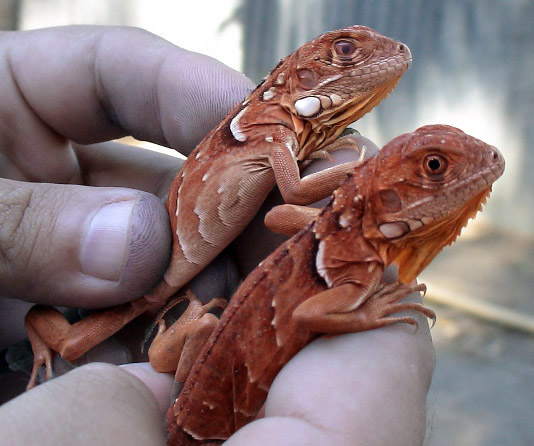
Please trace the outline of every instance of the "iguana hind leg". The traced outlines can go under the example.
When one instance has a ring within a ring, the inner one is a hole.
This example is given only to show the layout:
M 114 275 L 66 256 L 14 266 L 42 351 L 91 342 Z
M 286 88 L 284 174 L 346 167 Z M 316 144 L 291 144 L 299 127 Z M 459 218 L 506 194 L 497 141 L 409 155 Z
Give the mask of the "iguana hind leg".
M 158 331 L 151 345 L 148 353 L 150 362 L 154 369 L 160 372 L 175 372 L 175 383 L 184 383 L 201 349 L 218 323 L 218 319 L 215 315 L 207 312 L 216 307 L 225 308 L 227 303 L 226 299 L 218 298 L 213 299 L 206 304 L 202 304 L 191 291 L 187 289 L 186 296 L 190 303 L 185 311 L 169 328 L 162 316 L 158 321 Z
M 53 307 L 38 305 L 32 307 L 25 317 L 25 324 L 34 354 L 34 363 L 27 389 L 35 388 L 38 370 L 45 366 L 45 377 L 48 381 L 52 375 L 52 358 L 55 352 L 59 353 L 61 357 L 68 361 L 72 361 L 78 358 L 95 346 L 114 334 L 135 318 L 147 310 L 152 304 L 142 297 L 132 301 L 100 311 L 96 311 L 78 322 L 70 324 L 61 312 Z

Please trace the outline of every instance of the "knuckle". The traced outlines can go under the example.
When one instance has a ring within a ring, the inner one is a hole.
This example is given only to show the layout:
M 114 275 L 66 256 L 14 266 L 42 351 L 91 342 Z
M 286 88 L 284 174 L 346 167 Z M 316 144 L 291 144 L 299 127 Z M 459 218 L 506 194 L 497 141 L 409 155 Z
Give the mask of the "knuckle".
M 9 265 L 15 260 L 20 261 L 21 249 L 24 244 L 28 243 L 27 235 L 23 229 L 26 224 L 28 210 L 31 206 L 33 190 L 25 188 L 16 188 L 0 191 L 0 257 L 3 262 Z
M 29 267 L 36 256 L 40 258 L 39 253 L 46 249 L 47 238 L 43 231 L 43 226 L 47 227 L 55 212 L 49 202 L 46 208 L 46 213 L 42 208 L 42 203 L 48 201 L 32 187 L 15 187 L 10 189 L 0 189 L 0 259 L 4 272 L 15 273 L 25 267 Z M 44 245 L 37 249 L 36 245 Z

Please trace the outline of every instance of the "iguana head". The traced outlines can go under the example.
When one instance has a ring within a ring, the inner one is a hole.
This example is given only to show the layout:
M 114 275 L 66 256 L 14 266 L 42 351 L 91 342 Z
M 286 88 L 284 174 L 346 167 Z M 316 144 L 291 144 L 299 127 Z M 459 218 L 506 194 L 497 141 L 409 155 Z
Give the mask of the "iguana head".
M 262 132 L 253 132 L 259 126 L 280 126 L 290 128 L 294 133 L 296 140 L 284 141 L 299 161 L 326 156 L 328 145 L 341 135 L 347 126 L 361 117 L 373 108 L 392 91 L 411 63 L 412 56 L 407 46 L 380 34 L 366 26 L 353 26 L 325 33 L 305 44 L 281 61 L 255 90 L 227 117 L 230 133 L 234 141 L 242 143 Z
M 380 103 L 395 87 L 410 65 L 412 57 L 409 48 L 404 44 L 384 36 L 366 26 L 353 26 L 324 34 L 299 49 L 293 56 L 290 66 L 290 80 L 289 93 L 282 97 L 281 104 L 289 109 L 296 129 L 302 128 L 301 133 L 297 132 L 300 142 L 299 160 L 310 157 L 310 152 L 319 150 L 337 138 L 346 127 L 360 118 Z
M 366 26 L 354 26 L 325 33 L 305 44 L 281 62 L 266 79 L 259 89 L 258 96 L 261 101 L 280 105 L 285 112 L 289 113 L 299 144 L 297 156 L 299 160 L 310 158 L 310 154 L 319 150 L 337 138 L 348 125 L 361 117 L 373 108 L 393 90 L 399 80 L 409 67 L 412 58 L 409 48 L 404 44 L 384 36 Z
M 386 145 L 376 156 L 365 213 L 364 230 L 371 237 L 378 241 L 382 257 L 386 259 L 386 263 L 396 263 L 399 268 L 399 279 L 405 283 L 414 279 L 431 261 L 443 247 L 454 242 L 469 219 L 474 217 L 485 202 L 491 191 L 492 184 L 502 175 L 505 166 L 504 159 L 497 149 L 455 128 L 442 125 L 420 127 L 415 132 L 399 136 Z

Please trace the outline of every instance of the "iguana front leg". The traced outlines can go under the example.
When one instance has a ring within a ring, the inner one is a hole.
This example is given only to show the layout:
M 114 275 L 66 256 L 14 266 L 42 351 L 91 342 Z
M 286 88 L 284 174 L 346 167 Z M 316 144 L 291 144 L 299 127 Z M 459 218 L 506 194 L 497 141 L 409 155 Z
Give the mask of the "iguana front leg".
M 363 331 L 383 327 L 393 323 L 402 322 L 417 326 L 416 320 L 409 316 L 391 316 L 395 313 L 411 310 L 417 311 L 434 320 L 436 316 L 432 310 L 419 303 L 411 302 L 399 302 L 413 292 L 426 292 L 426 285 L 413 283 L 405 284 L 398 281 L 391 284 L 379 284 L 374 290 L 368 289 L 363 292 L 354 284 L 347 284 L 329 289 L 310 298 L 298 306 L 293 313 L 293 318 L 302 328 L 315 332 L 329 334 L 337 334 Z
M 324 252 L 319 252 L 318 272 L 331 282 L 330 288 L 307 299 L 296 308 L 292 317 L 303 329 L 315 332 L 333 334 L 362 331 L 381 327 L 397 322 L 405 322 L 413 325 L 417 322 L 411 317 L 394 317 L 390 314 L 413 309 L 435 320 L 435 313 L 420 303 L 398 302 L 411 293 L 426 291 L 426 285 L 417 283 L 404 284 L 398 281 L 391 284 L 382 283 L 384 268 L 372 248 L 363 241 L 355 257 L 351 259 L 340 259 L 333 265 L 323 265 Z M 271 230 L 288 235 L 292 235 L 314 221 L 322 210 L 309 207 L 285 204 L 274 208 L 265 216 L 265 223 Z
M 311 174 L 300 179 L 300 183 L 311 182 L 307 185 L 311 190 L 319 188 L 321 192 L 316 194 L 317 199 L 324 198 L 321 193 L 337 181 L 342 181 L 347 174 L 364 162 L 367 152 L 365 145 L 360 146 L 355 138 L 359 133 L 350 129 L 327 147 L 326 153 L 329 154 L 340 149 L 351 149 L 357 151 L 359 155 L 356 160 L 349 162 L 341 163 L 336 166 Z M 308 206 L 304 206 L 295 204 L 284 204 L 272 208 L 265 216 L 264 223 L 267 228 L 274 232 L 288 236 L 292 236 L 316 219 L 322 209 Z
M 293 146 L 296 142 L 290 140 L 274 145 L 271 154 L 271 162 L 277 184 L 284 201 L 296 205 L 310 204 L 330 195 L 340 184 L 350 171 L 361 165 L 365 156 L 365 149 L 360 147 L 351 132 L 340 137 L 323 149 L 322 153 L 328 154 L 336 150 L 343 148 L 353 149 L 359 153 L 358 159 L 354 161 L 336 165 L 301 178 L 300 169 L 294 154 L 296 150 Z

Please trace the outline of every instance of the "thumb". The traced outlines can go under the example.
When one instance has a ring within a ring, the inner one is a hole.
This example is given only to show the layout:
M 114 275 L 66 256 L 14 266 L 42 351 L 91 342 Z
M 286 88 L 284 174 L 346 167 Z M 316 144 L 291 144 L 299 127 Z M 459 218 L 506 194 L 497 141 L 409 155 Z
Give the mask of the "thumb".
M 38 303 L 89 308 L 114 305 L 142 295 L 150 290 L 162 275 L 169 261 L 171 239 L 167 213 L 159 198 L 144 192 L 122 188 L 93 188 L 84 186 L 29 183 L 0 179 L 0 286 L 4 295 Z

